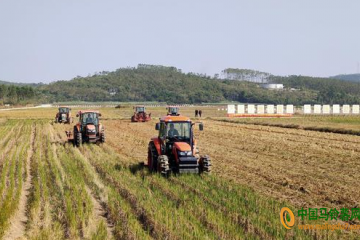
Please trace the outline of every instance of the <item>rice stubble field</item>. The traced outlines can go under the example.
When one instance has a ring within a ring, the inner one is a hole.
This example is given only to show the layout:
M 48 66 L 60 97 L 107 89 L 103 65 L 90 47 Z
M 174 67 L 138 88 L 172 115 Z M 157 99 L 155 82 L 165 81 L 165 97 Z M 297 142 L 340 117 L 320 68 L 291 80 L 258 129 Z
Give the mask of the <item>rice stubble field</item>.
M 107 140 L 106 144 L 84 144 L 78 148 L 66 142 L 65 130 L 71 130 L 72 125 L 56 124 L 52 121 L 57 109 L 12 111 L 0 116 L 0 152 L 0 237 L 4 239 L 330 239 L 341 238 L 356 239 L 360 236 L 358 231 L 323 231 L 291 229 L 287 230 L 280 224 L 279 217 L 280 208 L 287 206 L 295 211 L 301 208 L 326 208 L 359 207 L 359 194 L 356 180 L 359 176 L 359 136 L 258 125 L 248 123 L 224 122 L 216 108 L 205 109 L 204 132 L 195 132 L 201 153 L 210 155 L 213 163 L 213 173 L 209 175 L 181 175 L 164 178 L 157 174 L 150 173 L 138 163 L 146 161 L 148 140 L 157 133 L 154 129 L 156 118 L 166 112 L 163 108 L 151 109 L 155 120 L 145 123 L 130 123 L 131 109 L 103 109 L 102 121 L 106 128 Z M 193 108 L 182 110 L 187 115 L 193 114 Z

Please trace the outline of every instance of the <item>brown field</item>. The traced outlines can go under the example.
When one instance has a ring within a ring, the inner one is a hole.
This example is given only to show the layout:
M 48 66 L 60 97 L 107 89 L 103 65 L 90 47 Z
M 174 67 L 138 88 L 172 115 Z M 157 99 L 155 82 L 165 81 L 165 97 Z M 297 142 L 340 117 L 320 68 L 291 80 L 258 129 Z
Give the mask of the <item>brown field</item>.
M 360 137 L 349 134 L 340 134 L 252 124 L 255 123 L 297 124 L 358 130 L 357 118 L 312 117 L 287 119 L 232 119 L 230 123 L 221 121 L 224 113 L 213 107 L 208 107 L 204 110 L 204 132 L 195 131 L 201 153 L 211 155 L 214 173 L 210 176 L 181 175 L 166 179 L 156 174 L 151 174 L 138 164 L 146 160 L 148 140 L 157 133 L 154 128 L 156 118 L 165 113 L 164 108 L 148 108 L 155 120 L 145 123 L 130 123 L 131 108 L 119 109 L 102 108 L 103 122 L 106 128 L 107 140 L 106 144 L 86 144 L 78 149 L 66 143 L 65 130 L 71 130 L 71 125 L 53 124 L 53 118 L 57 109 L 37 109 L 0 112 L 0 149 L 2 156 L 0 163 L 0 209 L 3 214 L 0 218 L 0 238 L 9 239 L 21 238 L 32 239 L 217 239 L 359 239 L 359 231 L 300 230 L 295 227 L 287 231 L 281 224 L 279 218 L 280 209 L 286 206 L 292 209 L 298 222 L 297 209 L 304 208 L 359 208 L 360 195 L 357 182 L 360 176 Z M 195 108 L 184 108 L 181 113 L 192 116 Z M 357 219 L 346 223 L 360 224 Z M 327 223 L 345 223 L 334 220 Z M 311 220 L 304 223 L 314 224 Z

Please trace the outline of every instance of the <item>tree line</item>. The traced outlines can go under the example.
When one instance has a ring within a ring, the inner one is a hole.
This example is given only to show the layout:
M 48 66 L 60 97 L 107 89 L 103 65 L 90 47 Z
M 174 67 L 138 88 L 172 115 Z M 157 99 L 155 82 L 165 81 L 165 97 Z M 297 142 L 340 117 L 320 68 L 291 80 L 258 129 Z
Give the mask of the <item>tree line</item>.
M 0 85 L 0 103 L 1 105 L 6 104 L 25 104 L 35 102 L 36 102 L 40 99 L 35 99 L 36 95 L 36 91 L 33 87 L 29 86 L 23 86 L 7 85 L 4 84 Z

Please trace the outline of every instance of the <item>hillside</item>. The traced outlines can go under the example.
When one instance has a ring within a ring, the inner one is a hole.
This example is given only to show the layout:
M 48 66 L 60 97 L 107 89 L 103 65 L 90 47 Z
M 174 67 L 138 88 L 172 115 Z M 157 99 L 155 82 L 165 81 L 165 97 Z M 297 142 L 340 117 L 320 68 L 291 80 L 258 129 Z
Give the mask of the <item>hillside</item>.
M 140 65 L 136 68 L 122 68 L 112 72 L 102 72 L 89 77 L 79 77 L 69 81 L 59 81 L 42 87 L 43 93 L 51 97 L 52 101 L 67 101 L 71 100 L 78 101 L 158 101 L 172 103 L 203 103 L 227 101 L 254 102 L 281 103 L 302 103 L 304 100 L 312 102 L 316 101 L 316 94 L 310 91 L 302 91 L 292 92 L 284 91 L 280 92 L 264 90 L 254 83 L 213 79 L 207 76 L 193 73 L 184 74 L 179 70 L 173 67 L 168 67 L 148 65 Z
M 316 103 L 333 103 L 342 104 L 346 103 L 351 104 L 360 102 L 360 84 L 341 80 L 325 78 L 318 78 L 303 76 L 289 76 L 285 77 L 275 76 L 271 76 L 269 82 L 283 83 L 285 87 L 298 89 L 301 91 L 316 91 Z
M 342 75 L 338 75 L 330 77 L 330 78 L 342 80 L 354 82 L 360 82 L 360 74 L 340 74 Z
M 48 84 L 22 85 L 18 86 L 10 85 L 0 85 L 0 103 L 24 104 L 29 103 L 83 101 L 96 102 L 109 101 L 134 102 L 154 101 L 172 103 L 207 103 L 237 101 L 247 103 L 260 103 L 285 104 L 289 103 L 299 105 L 307 103 L 311 104 L 318 103 L 331 103 L 346 104 L 360 103 L 360 84 L 352 82 L 326 78 L 317 78 L 302 76 L 286 76 L 286 77 L 267 75 L 267 82 L 284 83 L 285 89 L 278 91 L 263 89 L 258 84 L 246 81 L 238 81 L 214 78 L 201 74 L 189 73 L 185 74 L 175 67 L 169 67 L 139 64 L 137 68 L 121 68 L 111 72 L 102 72 L 86 77 L 77 77 L 69 81 L 59 81 Z M 247 75 L 261 72 L 246 70 Z

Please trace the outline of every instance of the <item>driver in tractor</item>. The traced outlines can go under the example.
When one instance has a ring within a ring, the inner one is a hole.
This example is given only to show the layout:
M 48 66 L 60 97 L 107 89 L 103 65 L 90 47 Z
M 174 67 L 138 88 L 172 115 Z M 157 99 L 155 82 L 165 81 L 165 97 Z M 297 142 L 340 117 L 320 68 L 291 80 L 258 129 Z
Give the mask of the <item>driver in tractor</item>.
M 93 123 L 93 119 L 91 115 L 92 114 L 88 114 L 86 120 L 87 125 L 89 123 Z
M 176 130 L 173 123 L 171 123 L 170 126 L 170 128 L 168 132 L 168 137 L 173 138 L 171 137 L 178 136 L 179 136 L 179 134 L 177 130 L 177 128 Z

